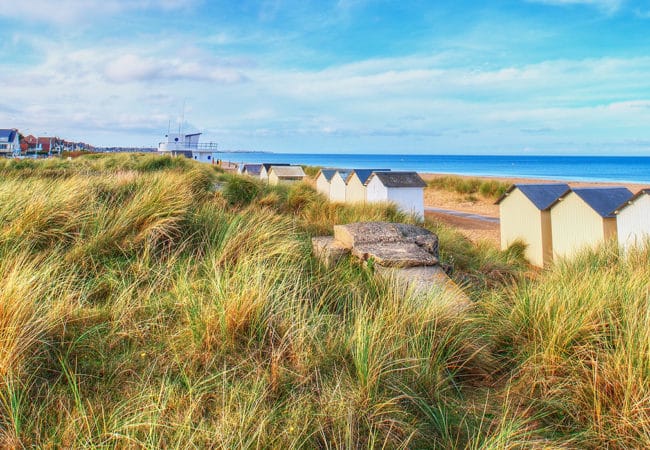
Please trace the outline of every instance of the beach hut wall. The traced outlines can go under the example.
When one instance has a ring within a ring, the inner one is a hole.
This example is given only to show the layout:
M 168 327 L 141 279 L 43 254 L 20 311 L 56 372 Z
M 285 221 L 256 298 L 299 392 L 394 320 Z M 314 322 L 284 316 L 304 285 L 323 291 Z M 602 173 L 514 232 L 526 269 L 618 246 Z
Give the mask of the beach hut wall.
M 632 197 L 632 193 L 624 187 L 596 187 L 594 188 L 574 188 L 556 200 L 550 207 L 552 230 L 552 241 L 554 257 L 571 257 L 586 248 L 594 248 L 611 239 L 617 239 L 617 225 L 614 210 Z
M 634 247 L 644 247 L 650 244 L 650 189 L 643 189 L 623 204 L 618 207 L 614 212 L 616 216 L 618 243 L 626 252 Z
M 277 185 L 281 183 L 290 183 L 302 181 L 306 176 L 301 166 L 271 166 L 268 172 L 268 181 L 270 185 Z
M 346 180 L 346 203 L 366 203 L 367 191 L 365 184 L 372 173 L 376 171 L 390 171 L 390 169 L 354 169 L 348 176 Z
M 513 184 L 497 202 L 500 210 L 500 225 L 501 247 L 504 250 L 517 240 L 526 243 L 525 255 L 529 262 L 535 266 L 542 267 L 550 262 L 553 256 L 551 216 L 548 207 L 569 190 L 569 186 L 565 184 L 547 184 Z

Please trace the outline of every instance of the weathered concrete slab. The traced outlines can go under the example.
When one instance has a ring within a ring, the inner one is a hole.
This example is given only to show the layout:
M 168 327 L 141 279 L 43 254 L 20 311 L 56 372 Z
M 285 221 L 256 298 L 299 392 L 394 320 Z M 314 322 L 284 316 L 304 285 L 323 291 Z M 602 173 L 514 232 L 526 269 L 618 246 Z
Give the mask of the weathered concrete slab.
M 403 240 L 403 236 L 394 224 L 383 222 L 360 222 L 351 224 L 337 225 L 334 226 L 334 237 L 346 247 L 351 248 L 368 242 L 377 243 L 397 242 Z
M 321 260 L 328 267 L 335 264 L 343 257 L 348 254 L 350 250 L 339 243 L 341 242 L 336 241 L 334 237 L 328 236 L 321 237 L 312 237 L 312 248 L 315 256 Z
M 378 265 L 386 267 L 403 267 L 432 266 L 438 264 L 438 259 L 421 247 L 414 243 L 402 242 L 390 242 L 386 243 L 367 243 L 356 245 L 352 250 L 353 255 L 364 261 L 371 259 Z
M 393 277 L 400 282 L 404 283 L 406 287 L 412 289 L 417 292 L 428 294 L 435 291 L 440 292 L 449 297 L 456 302 L 461 309 L 469 307 L 472 303 L 468 296 L 451 280 L 440 266 L 426 266 L 402 268 L 396 268 L 376 266 L 375 273 L 380 276 L 387 277 Z
M 336 225 L 334 228 L 334 237 L 346 247 L 351 248 L 364 244 L 371 243 L 375 244 L 398 243 L 414 243 L 423 248 L 437 258 L 438 256 L 438 240 L 437 236 L 428 230 L 418 226 L 398 223 L 376 222 L 362 222 L 342 225 Z

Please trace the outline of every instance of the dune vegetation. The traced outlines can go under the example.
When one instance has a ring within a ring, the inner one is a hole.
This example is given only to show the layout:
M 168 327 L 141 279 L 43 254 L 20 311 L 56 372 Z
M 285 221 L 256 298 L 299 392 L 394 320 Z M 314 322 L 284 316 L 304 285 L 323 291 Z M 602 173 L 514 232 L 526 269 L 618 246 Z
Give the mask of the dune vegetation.
M 31 448 L 536 448 L 650 447 L 650 255 L 644 250 L 621 256 L 610 246 L 539 272 L 531 271 L 522 258 L 521 245 L 502 252 L 486 244 L 475 245 L 456 232 L 438 223 L 424 224 L 440 235 L 442 261 L 454 265 L 454 279 L 474 299 L 473 308 L 462 315 L 445 296 L 411 292 L 349 259 L 327 269 L 311 255 L 310 236 L 332 233 L 333 224 L 364 220 L 415 221 L 388 205 L 333 205 L 305 184 L 276 188 L 184 159 L 128 154 L 84 156 L 73 160 L 0 160 L 0 447 Z
M 510 184 L 494 179 L 485 179 L 468 177 L 451 175 L 444 176 L 440 176 L 430 179 L 427 183 L 430 188 L 449 191 L 465 195 L 472 195 L 479 194 L 484 197 L 490 199 L 495 200 L 505 193 Z

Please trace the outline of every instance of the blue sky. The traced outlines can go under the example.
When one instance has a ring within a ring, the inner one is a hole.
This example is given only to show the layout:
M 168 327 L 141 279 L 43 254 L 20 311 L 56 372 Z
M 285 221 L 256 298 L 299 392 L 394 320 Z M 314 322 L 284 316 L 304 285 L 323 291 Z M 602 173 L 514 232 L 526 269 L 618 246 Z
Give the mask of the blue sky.
M 167 130 L 169 122 L 176 123 L 185 102 L 185 130 L 204 132 L 204 140 L 219 141 L 221 148 L 289 152 L 531 154 L 650 154 L 650 1 L 600 0 L 457 1 L 281 0 L 255 1 L 177 0 L 0 0 L 0 127 L 17 127 L 28 134 L 54 134 L 99 145 L 155 146 Z

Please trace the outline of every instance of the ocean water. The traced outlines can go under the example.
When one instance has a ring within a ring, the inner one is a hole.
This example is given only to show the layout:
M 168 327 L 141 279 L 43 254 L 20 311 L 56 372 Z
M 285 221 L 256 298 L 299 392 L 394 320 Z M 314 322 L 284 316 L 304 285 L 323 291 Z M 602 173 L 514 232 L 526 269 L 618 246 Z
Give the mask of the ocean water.
M 278 153 L 225 153 L 219 154 L 223 160 L 235 162 L 262 163 L 287 163 L 329 167 L 352 168 L 382 168 L 423 172 L 486 176 L 520 177 L 559 180 L 621 182 L 650 184 L 650 157 L 624 157 L 608 156 L 604 157 L 584 156 L 496 156 L 444 155 L 383 155 L 361 154 L 300 154 Z

